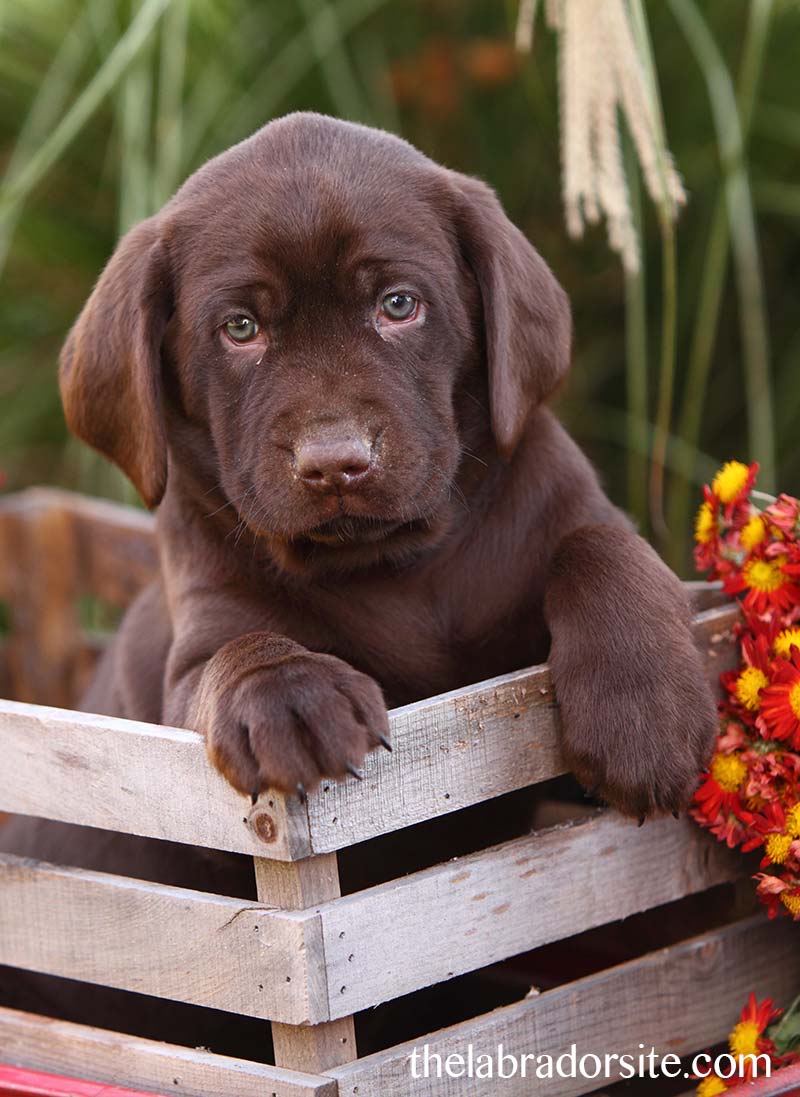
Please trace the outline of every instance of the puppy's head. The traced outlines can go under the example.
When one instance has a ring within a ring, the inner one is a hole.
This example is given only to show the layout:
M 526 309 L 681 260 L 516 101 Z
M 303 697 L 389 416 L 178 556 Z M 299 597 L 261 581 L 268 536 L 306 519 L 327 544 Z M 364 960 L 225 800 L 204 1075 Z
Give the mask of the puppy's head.
M 570 320 L 566 297 L 543 260 L 505 216 L 493 192 L 482 183 L 439 167 L 395 136 L 315 115 L 295 115 L 279 120 L 201 168 L 157 216 L 137 226 L 120 243 L 61 352 L 60 382 L 70 429 L 121 466 L 151 508 L 165 492 L 169 468 L 187 470 L 234 509 L 238 517 L 287 567 L 352 567 L 413 553 L 442 537 L 451 523 L 462 454 L 484 432 L 504 459 L 511 460 L 533 408 L 559 385 L 569 360 Z

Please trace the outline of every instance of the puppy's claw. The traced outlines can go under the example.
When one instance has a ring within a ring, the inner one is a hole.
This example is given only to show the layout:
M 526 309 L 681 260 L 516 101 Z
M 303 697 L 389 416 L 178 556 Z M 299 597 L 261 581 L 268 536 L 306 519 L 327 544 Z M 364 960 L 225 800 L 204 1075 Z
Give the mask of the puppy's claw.
M 255 805 L 258 799 L 260 794 L 260 790 L 259 786 L 255 786 L 251 793 L 251 804 Z
M 672 813 L 673 818 L 677 820 L 681 819 L 680 818 L 680 815 L 678 811 L 674 810 Z
M 646 814 L 641 814 L 638 820 L 638 827 L 642 827 L 644 824 L 646 820 Z
M 382 734 L 378 736 L 379 743 L 384 747 L 384 749 L 391 753 L 393 752 L 393 747 L 391 743 L 387 738 L 387 737 Z
M 364 778 L 364 775 L 353 765 L 348 763 L 346 766 L 347 771 L 354 777 L 361 782 Z
M 305 787 L 302 782 L 298 782 L 296 786 L 296 792 L 299 800 L 302 805 L 305 805 L 307 802 L 307 792 Z

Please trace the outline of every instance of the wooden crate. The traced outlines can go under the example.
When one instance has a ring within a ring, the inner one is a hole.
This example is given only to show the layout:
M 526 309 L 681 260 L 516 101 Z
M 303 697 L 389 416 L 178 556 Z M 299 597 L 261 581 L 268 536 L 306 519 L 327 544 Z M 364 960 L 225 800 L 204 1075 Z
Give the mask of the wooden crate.
M 394 752 L 369 755 L 363 781 L 325 782 L 304 804 L 267 794 L 252 808 L 207 763 L 201 738 L 189 731 L 67 711 L 96 657 L 99 643 L 81 631 L 76 605 L 86 595 L 122 609 L 151 575 L 155 560 L 152 519 L 134 510 L 50 490 L 30 490 L 0 503 L 0 599 L 9 607 L 11 628 L 2 654 L 6 689 L 20 700 L 0 702 L 0 810 L 251 855 L 259 900 L 248 901 L 5 855 L 0 858 L 0 963 L 246 1015 L 271 1023 L 277 1065 L 264 1065 L 0 1008 L 0 1062 L 130 1087 L 185 1095 L 363 1097 L 494 1093 L 484 1082 L 410 1078 L 409 1056 L 427 1043 L 431 1053 L 493 1052 L 499 1043 L 511 1054 L 559 1052 L 575 1041 L 583 1053 L 636 1052 L 640 1043 L 684 1055 L 723 1040 L 749 991 L 788 999 L 800 981 L 800 960 L 791 925 L 772 925 L 758 913 L 422 1037 L 358 1058 L 352 1017 L 379 1004 L 741 877 L 741 861 L 686 819 L 652 821 L 640 829 L 607 810 L 539 831 L 342 896 L 336 855 L 346 847 L 546 781 L 565 771 L 558 749 L 558 710 L 547 665 L 526 669 L 397 709 L 391 715 Z M 737 612 L 708 587 L 694 584 L 695 628 L 713 676 L 735 660 L 731 630 Z M 516 1079 L 497 1090 L 510 1097 L 555 1092 L 552 1082 Z M 559 1097 L 593 1091 L 598 1082 L 560 1081 Z M 107 946 L 125 928 L 125 952 Z

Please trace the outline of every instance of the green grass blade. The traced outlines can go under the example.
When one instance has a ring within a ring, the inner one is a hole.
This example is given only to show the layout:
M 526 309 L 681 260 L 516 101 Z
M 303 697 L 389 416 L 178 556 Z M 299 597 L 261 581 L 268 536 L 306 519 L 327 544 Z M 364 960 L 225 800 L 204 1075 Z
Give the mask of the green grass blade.
M 769 342 L 763 283 L 752 198 L 744 153 L 744 143 L 737 101 L 730 75 L 709 27 L 694 0 L 670 0 L 670 5 L 695 56 L 707 85 L 724 175 L 724 193 L 737 282 L 748 415 L 749 456 L 761 465 L 760 481 L 766 491 L 774 492 L 776 479 L 775 432 L 769 357 Z M 763 9 L 768 12 L 769 4 L 762 4 Z
M 94 77 L 77 98 L 50 135 L 33 153 L 12 181 L 0 190 L 0 225 L 13 216 L 30 193 L 43 178 L 79 133 L 123 75 L 147 41 L 170 0 L 145 0 L 140 10 Z

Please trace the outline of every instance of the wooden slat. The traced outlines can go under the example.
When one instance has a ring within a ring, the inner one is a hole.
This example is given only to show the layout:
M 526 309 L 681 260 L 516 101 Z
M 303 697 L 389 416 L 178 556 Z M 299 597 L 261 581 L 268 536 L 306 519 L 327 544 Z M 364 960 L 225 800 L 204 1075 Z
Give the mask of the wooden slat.
M 254 859 L 258 901 L 287 910 L 309 910 L 326 901 L 338 898 L 341 894 L 337 855 L 332 853 L 289 864 L 258 858 Z M 353 1017 L 344 1017 L 333 1021 L 311 1026 L 296 1026 L 273 1022 L 272 1033 L 275 1062 L 284 1067 L 319 1074 L 327 1073 L 329 1068 L 352 1060 L 358 1056 Z M 327 972 L 319 972 L 323 982 L 327 977 Z
M 394 753 L 374 752 L 366 758 L 363 781 L 325 781 L 303 808 L 294 797 L 263 796 L 249 814 L 249 828 L 244 824 L 246 800 L 232 791 L 207 762 L 201 738 L 190 731 L 0 701 L 0 809 L 282 860 L 300 859 L 314 853 L 326 853 L 559 775 L 565 768 L 559 752 L 557 709 L 548 667 L 539 665 L 395 710 L 391 716 Z M 730 631 L 739 611 L 734 606 L 702 612 L 694 621 L 712 676 L 736 659 Z
M 566 771 L 560 755 L 558 715 L 549 668 L 542 664 L 393 710 L 391 723 L 394 753 L 374 752 L 364 761 L 364 781 L 325 782 L 309 799 L 308 808 L 311 848 L 314 853 L 328 852 L 546 780 Z M 694 621 L 695 636 L 704 654 L 713 681 L 722 670 L 734 666 L 736 657 L 731 630 L 739 609 L 730 604 L 698 614 Z
M 484 1016 L 332 1070 L 339 1083 L 339 1097 L 379 1094 L 383 1097 L 404 1097 L 417 1092 L 428 1097 L 480 1097 L 497 1092 L 505 1097 L 576 1096 L 603 1087 L 603 1079 L 517 1077 L 493 1083 L 477 1079 L 434 1078 L 412 1084 L 410 1055 L 427 1043 L 432 1054 L 465 1054 L 471 1043 L 475 1057 L 484 1053 L 496 1056 L 499 1043 L 508 1053 L 559 1056 L 576 1043 L 579 1055 L 640 1054 L 640 1044 L 655 1047 L 660 1055 L 671 1052 L 681 1056 L 708 1048 L 727 1037 L 751 989 L 759 999 L 769 996 L 782 1003 L 794 997 L 800 984 L 800 957 L 796 929 L 789 921 L 775 924 L 757 916 L 495 1011 Z M 597 893 L 587 888 L 586 899 L 593 899 Z
M 723 590 L 721 581 L 691 580 L 684 581 L 683 585 L 688 595 L 694 615 L 713 608 L 717 608 L 730 603 L 731 599 Z
M 48 509 L 37 514 L 36 521 L 29 521 L 18 514 L 2 512 L 0 523 L 0 573 L 6 588 L 2 593 L 8 602 L 11 625 L 7 651 L 11 688 L 21 700 L 60 705 L 71 704 L 74 696 L 75 660 L 80 638 L 76 601 L 76 578 L 79 565 L 71 519 L 64 511 Z
M 344 1016 L 511 956 L 703 890 L 741 875 L 741 859 L 686 818 L 649 821 L 642 829 L 609 810 L 579 824 L 549 829 L 356 893 L 317 908 L 322 921 L 331 1017 Z
M 75 528 L 77 550 L 80 563 L 79 581 L 82 591 L 119 608 L 125 609 L 136 595 L 157 573 L 157 553 L 154 516 L 131 507 L 78 496 L 68 504 Z
M 208 762 L 202 738 L 195 732 L 0 700 L 0 810 L 70 822 L 230 851 L 286 859 L 305 856 L 310 852 L 305 811 L 295 798 L 288 802 L 280 795 L 262 796 L 248 821 L 249 800 L 235 792 Z
M 313 1023 L 328 1019 L 319 973 L 323 967 L 317 915 L 272 910 L 260 904 L 99 873 L 63 868 L 7 855 L 0 855 L 0 963 L 37 971 L 293 1024 Z
M 101 1083 L 110 1083 L 174 1094 L 178 1097 L 264 1097 L 336 1097 L 336 1083 L 329 1079 L 213 1054 L 205 1051 L 175 1046 L 81 1025 L 54 1020 L 0 1007 L 0 1061 L 33 1069 L 56 1071 L 90 1078 Z
M 12 599 L 13 595 L 12 564 L 13 543 L 4 537 L 4 530 L 21 522 L 33 529 L 52 515 L 62 515 L 67 519 L 72 531 L 78 565 L 77 592 L 93 595 L 123 609 L 156 572 L 155 518 L 139 509 L 54 488 L 33 488 L 0 499 L 0 598 Z

